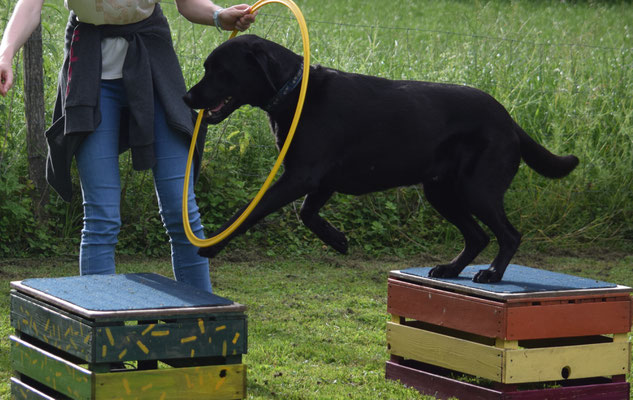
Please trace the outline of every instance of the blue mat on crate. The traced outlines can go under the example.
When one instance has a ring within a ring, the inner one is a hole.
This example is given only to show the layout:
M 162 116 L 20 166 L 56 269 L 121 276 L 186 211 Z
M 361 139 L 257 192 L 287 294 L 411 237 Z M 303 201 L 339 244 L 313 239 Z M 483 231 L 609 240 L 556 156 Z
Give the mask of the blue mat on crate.
M 21 284 L 73 304 L 87 310 L 102 311 L 135 310 L 173 308 L 222 306 L 234 304 L 231 300 L 200 290 L 192 286 L 178 282 L 160 275 L 151 273 L 140 273 L 136 274 L 90 275 L 55 278 L 41 278 L 25 279 Z
M 473 288 L 498 293 L 522 293 L 571 290 L 617 288 L 616 284 L 539 269 L 510 264 L 505 272 L 502 281 L 497 283 L 476 283 L 471 280 L 480 269 L 487 269 L 490 265 L 475 265 L 466 267 L 458 278 L 432 278 L 427 275 L 433 267 L 419 267 L 400 270 L 401 273 L 419 277 Z

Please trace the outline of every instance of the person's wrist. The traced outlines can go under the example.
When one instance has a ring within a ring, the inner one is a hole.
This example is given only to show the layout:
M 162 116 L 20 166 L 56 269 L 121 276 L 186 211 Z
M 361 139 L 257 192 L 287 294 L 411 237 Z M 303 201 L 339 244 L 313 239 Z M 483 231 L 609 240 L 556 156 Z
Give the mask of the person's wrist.
M 223 31 L 222 30 L 222 27 L 220 22 L 219 20 L 219 16 L 221 12 L 225 10 L 225 9 L 220 7 L 214 11 L 213 16 L 214 25 L 219 32 Z
M 8 55 L 0 55 L 0 65 L 12 65 L 13 59 L 13 57 L 11 57 Z
M 5 43 L 2 43 L 2 45 L 0 45 L 0 62 L 3 62 L 12 63 L 13 58 L 15 53 L 11 47 Z

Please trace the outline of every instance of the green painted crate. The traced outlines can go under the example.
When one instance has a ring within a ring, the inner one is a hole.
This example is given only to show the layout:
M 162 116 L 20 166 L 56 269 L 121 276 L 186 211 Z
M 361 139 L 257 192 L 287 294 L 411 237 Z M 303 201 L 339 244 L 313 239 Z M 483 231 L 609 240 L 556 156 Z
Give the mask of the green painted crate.
M 29 280 L 12 283 L 11 300 L 11 322 L 17 334 L 11 338 L 13 366 L 18 375 L 12 381 L 12 397 L 18 399 L 59 398 L 82 399 L 124 399 L 128 398 L 177 399 L 205 398 L 214 399 L 240 399 L 245 397 L 246 368 L 242 363 L 242 356 L 247 350 L 247 323 L 244 306 L 154 274 L 130 274 L 126 275 L 91 276 Z

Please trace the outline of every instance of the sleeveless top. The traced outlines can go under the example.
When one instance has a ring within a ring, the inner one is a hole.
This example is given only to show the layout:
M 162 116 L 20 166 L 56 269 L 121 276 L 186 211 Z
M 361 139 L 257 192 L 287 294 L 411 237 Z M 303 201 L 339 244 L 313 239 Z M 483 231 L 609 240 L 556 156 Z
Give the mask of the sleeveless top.
M 74 12 L 80 22 L 101 25 L 109 24 L 116 25 L 122 25 L 134 23 L 144 20 L 153 13 L 155 5 L 161 0 L 64 0 L 66 8 Z M 102 79 L 120 79 L 122 75 L 122 68 L 128 46 L 127 40 L 120 37 L 102 39 L 101 43 L 102 61 Z

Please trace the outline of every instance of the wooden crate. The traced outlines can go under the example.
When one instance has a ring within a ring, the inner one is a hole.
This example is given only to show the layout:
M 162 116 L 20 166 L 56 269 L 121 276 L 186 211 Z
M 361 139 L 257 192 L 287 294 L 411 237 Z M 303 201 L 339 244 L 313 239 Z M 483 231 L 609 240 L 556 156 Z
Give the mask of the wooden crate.
M 472 390 L 473 398 L 570 398 L 568 393 L 593 393 L 587 399 L 628 399 L 628 385 L 624 378 L 630 369 L 631 347 L 627 335 L 631 328 L 631 288 L 615 285 L 600 286 L 595 280 L 585 289 L 582 280 L 554 277 L 565 281 L 565 289 L 556 290 L 553 285 L 545 290 L 529 291 L 530 284 L 525 282 L 525 288 L 507 291 L 501 286 L 468 284 L 463 280 L 437 280 L 427 278 L 423 271 L 414 276 L 401 271 L 392 271 L 388 283 L 388 312 L 392 314 L 392 321 L 387 324 L 387 341 L 392 360 L 387 363 L 387 376 L 419 388 L 431 385 L 424 393 L 435 394 L 452 387 L 458 393 L 469 387 L 449 376 L 460 373 L 492 382 L 501 390 Z M 551 383 L 555 386 L 563 382 L 568 386 L 591 379 L 608 376 L 607 380 L 586 386 L 568 387 L 564 389 L 516 390 L 538 383 Z M 441 378 L 424 368 L 416 371 L 416 364 L 451 372 Z M 538 271 L 530 270 L 541 289 L 549 277 L 538 279 Z M 518 277 L 524 267 L 513 266 Z M 605 397 L 595 397 L 600 390 L 605 390 Z M 611 394 L 627 391 L 626 397 Z M 541 397 L 557 394 L 563 397 Z M 518 279 L 510 273 L 509 280 Z M 523 397 L 531 394 L 537 397 Z
M 154 274 L 130 274 L 124 275 L 92 276 L 30 280 L 12 283 L 11 300 L 11 322 L 17 334 L 11 337 L 11 356 L 17 376 L 12 379 L 12 397 L 16 399 L 188 399 L 197 398 L 220 399 L 241 399 L 245 397 L 246 366 L 242 364 L 242 356 L 247 350 L 247 324 L 244 306 Z

